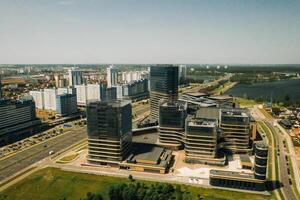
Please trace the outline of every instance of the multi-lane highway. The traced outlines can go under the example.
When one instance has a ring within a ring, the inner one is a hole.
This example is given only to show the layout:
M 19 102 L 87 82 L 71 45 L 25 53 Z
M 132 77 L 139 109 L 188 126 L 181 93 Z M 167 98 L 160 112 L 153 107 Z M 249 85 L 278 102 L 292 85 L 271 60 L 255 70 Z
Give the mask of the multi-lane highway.
M 286 158 L 287 153 L 283 141 L 284 141 L 284 137 L 283 133 L 280 132 L 277 127 L 273 125 L 278 123 L 270 116 L 269 115 L 265 116 L 265 113 L 263 113 L 256 107 L 252 110 L 254 111 L 253 115 L 258 121 L 262 121 L 266 126 L 269 130 L 273 136 L 274 140 L 274 147 L 276 150 L 275 159 L 277 159 L 277 161 L 278 165 L 276 170 L 278 170 L 279 174 L 279 182 L 280 180 L 282 186 L 280 189 L 283 194 L 284 198 L 288 200 L 297 200 L 297 198 L 292 188 L 291 183 L 289 179 L 289 175 L 288 170 L 291 170 L 287 164 L 288 162 Z M 276 160 L 272 160 L 272 165 L 276 168 L 275 161 Z M 273 152 L 268 152 L 271 153 Z
M 285 199 L 292 200 L 297 200 L 297 198 L 290 184 L 292 183 L 289 180 L 289 175 L 288 170 L 290 170 L 288 165 L 287 164 L 288 162 L 286 158 L 287 153 L 284 146 L 283 142 L 284 140 L 282 135 L 283 134 L 279 132 L 269 121 L 265 120 L 265 123 L 270 131 L 271 131 L 275 139 L 275 146 L 277 150 L 277 155 L 276 159 L 278 160 L 278 169 L 277 169 L 279 172 L 280 181 L 282 184 L 282 191 L 285 198 Z
M 0 161 L 0 182 L 9 177 L 15 174 L 21 170 L 45 158 L 49 156 L 49 152 L 52 151 L 57 152 L 62 150 L 73 144 L 74 144 L 87 137 L 86 131 L 86 127 L 74 129 L 60 136 L 58 136 L 45 142 L 36 145 L 30 148 L 24 150 L 14 155 L 4 159 Z

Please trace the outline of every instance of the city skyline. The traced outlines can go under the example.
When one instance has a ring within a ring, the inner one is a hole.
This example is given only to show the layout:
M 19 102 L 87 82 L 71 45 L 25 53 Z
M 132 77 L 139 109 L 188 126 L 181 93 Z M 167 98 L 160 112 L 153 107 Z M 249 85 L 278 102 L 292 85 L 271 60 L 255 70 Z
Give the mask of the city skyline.
M 300 16 L 298 9 L 300 5 L 299 1 L 187 1 L 97 1 L 61 0 L 48 2 L 35 1 L 1 1 L 0 6 L 0 22 L 1 26 L 0 37 L 0 59 L 2 64 L 23 64 L 82 63 L 86 64 L 97 63 L 139 63 L 143 64 L 160 63 L 218 63 L 241 64 L 293 64 L 300 63 L 298 52 L 300 52 Z

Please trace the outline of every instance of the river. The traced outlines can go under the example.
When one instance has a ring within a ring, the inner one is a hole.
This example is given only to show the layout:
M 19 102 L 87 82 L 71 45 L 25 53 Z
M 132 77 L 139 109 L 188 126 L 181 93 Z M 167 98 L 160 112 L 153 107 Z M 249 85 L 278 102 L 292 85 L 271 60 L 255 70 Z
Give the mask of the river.
M 292 102 L 300 102 L 300 80 L 298 79 L 296 80 L 287 80 L 271 82 L 263 82 L 251 84 L 238 84 L 224 93 L 226 95 L 231 95 L 236 97 L 240 97 L 253 99 L 262 98 L 270 100 L 272 96 L 274 101 L 284 101 L 286 95 L 289 95 L 291 103 Z

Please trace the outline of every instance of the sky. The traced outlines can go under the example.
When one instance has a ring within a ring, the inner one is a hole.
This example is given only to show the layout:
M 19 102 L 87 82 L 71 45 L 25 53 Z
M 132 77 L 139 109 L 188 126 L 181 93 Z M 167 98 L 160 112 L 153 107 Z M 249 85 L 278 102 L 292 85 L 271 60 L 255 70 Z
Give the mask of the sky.
M 64 64 L 127 63 L 135 63 L 150 64 L 161 63 L 188 64 L 215 63 L 238 64 L 300 64 L 300 0 L 177 0 L 49 0 L 0 0 L 0 64 L 50 64 L 57 63 Z

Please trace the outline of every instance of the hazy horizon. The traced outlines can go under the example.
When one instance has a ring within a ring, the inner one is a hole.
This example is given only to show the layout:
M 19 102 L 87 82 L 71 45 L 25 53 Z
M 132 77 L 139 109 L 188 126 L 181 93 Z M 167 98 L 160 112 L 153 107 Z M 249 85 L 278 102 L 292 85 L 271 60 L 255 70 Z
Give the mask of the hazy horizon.
M 257 0 L 249 1 L 242 0 L 228 1 L 224 0 L 198 1 L 194 0 L 186 1 L 173 0 L 157 1 L 146 1 L 126 0 L 122 1 L 68 0 L 38 1 L 30 0 L 26 1 L 10 0 L 11 1 L 0 1 L 0 63 L 7 64 L 53 64 L 57 63 L 76 64 L 154 64 L 158 63 L 189 64 L 268 64 L 295 64 L 300 63 L 300 11 L 300 1 L 287 0 L 261 1 Z

